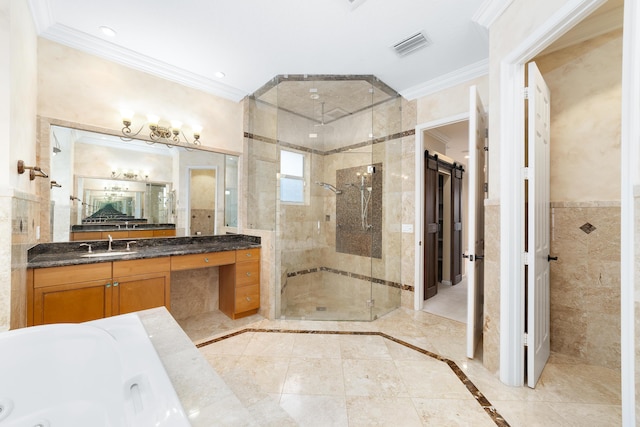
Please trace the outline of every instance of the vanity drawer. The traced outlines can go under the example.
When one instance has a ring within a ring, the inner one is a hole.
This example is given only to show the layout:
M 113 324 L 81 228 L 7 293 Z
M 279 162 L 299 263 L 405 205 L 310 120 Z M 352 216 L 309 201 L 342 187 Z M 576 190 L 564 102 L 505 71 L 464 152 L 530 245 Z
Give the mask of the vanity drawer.
M 167 236 L 171 237 L 172 236 L 176 236 L 176 230 L 174 229 L 156 229 L 158 230 L 153 230 L 153 237 L 158 237 Z
M 252 249 L 247 249 L 237 250 L 236 262 L 240 263 L 241 262 L 257 260 L 261 259 L 260 258 L 260 248 L 250 248 Z
M 236 260 L 236 255 L 235 251 L 226 251 L 222 252 L 217 252 L 198 254 L 171 256 L 171 270 L 185 270 L 209 267 L 223 265 L 234 264 Z
M 260 287 L 259 283 L 254 285 L 246 286 L 236 288 L 235 303 L 235 313 L 237 314 L 245 312 L 249 310 L 254 310 L 259 308 L 260 304 Z
M 260 283 L 260 261 L 253 261 L 251 262 L 240 262 L 236 263 L 236 286 L 239 287 L 256 284 Z
M 35 288 L 72 283 L 100 280 L 110 280 L 112 275 L 112 262 L 100 263 L 58 267 L 42 268 L 34 269 L 34 276 L 33 283 Z
M 161 257 L 163 258 L 142 259 L 136 260 L 114 261 L 113 264 L 113 277 L 137 275 L 160 272 L 169 272 L 171 265 L 169 257 Z

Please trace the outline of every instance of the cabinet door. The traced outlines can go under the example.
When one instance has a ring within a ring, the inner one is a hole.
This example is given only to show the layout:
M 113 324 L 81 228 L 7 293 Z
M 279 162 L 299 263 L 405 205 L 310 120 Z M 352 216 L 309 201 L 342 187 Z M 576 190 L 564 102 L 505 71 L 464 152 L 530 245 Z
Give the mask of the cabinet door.
M 113 314 L 122 314 L 163 306 L 170 310 L 170 272 L 162 272 L 160 273 L 152 273 L 118 278 L 114 276 L 113 289 L 113 305 L 112 310 Z
M 43 287 L 34 289 L 34 325 L 57 323 L 78 323 L 103 318 L 111 315 L 111 283 L 105 279 L 100 281 L 83 282 Z

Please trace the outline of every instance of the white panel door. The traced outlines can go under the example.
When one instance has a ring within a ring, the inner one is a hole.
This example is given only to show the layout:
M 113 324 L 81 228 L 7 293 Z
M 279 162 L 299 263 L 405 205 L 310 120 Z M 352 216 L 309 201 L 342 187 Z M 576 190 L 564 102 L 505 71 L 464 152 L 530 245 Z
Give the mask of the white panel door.
M 550 312 L 549 277 L 550 231 L 549 192 L 550 184 L 549 173 L 550 151 L 550 92 L 535 63 L 528 63 L 528 205 L 527 209 L 528 219 L 528 234 L 527 255 L 528 259 L 527 320 L 527 385 L 534 388 L 550 355 Z
M 485 164 L 485 145 L 487 128 L 486 115 L 476 87 L 472 86 L 470 90 L 469 149 L 469 159 L 467 175 L 469 179 L 468 188 L 468 206 L 467 223 L 468 237 L 466 269 L 468 283 L 467 340 L 467 357 L 473 358 L 476 347 L 482 336 L 483 322 L 484 280 L 484 206 Z

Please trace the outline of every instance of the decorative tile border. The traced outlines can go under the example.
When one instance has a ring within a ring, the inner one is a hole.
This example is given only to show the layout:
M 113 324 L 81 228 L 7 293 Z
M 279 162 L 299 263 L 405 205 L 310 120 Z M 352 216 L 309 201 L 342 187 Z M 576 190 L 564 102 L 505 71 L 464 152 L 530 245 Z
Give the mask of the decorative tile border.
M 294 149 L 298 151 L 312 153 L 310 154 L 328 155 L 337 154 L 342 152 L 346 152 L 351 150 L 398 139 L 415 135 L 415 129 L 410 129 L 387 136 L 359 142 L 343 147 L 324 151 L 298 145 L 281 140 L 255 134 L 248 132 L 244 132 L 244 137 L 253 140 L 273 144 L 278 144 L 283 147 Z
M 402 340 L 381 332 L 371 331 L 330 331 L 308 330 L 265 329 L 254 328 L 247 328 L 200 343 L 195 346 L 201 348 L 248 332 L 259 333 L 280 333 L 303 334 L 332 335 L 376 336 L 389 340 L 427 356 L 447 364 L 456 376 L 473 396 L 476 401 L 491 418 L 498 427 L 510 427 L 509 423 L 504 419 L 496 409 L 478 388 L 473 383 L 459 366 L 453 361 L 430 351 L 421 348 Z
M 292 277 L 319 272 L 329 272 L 343 276 L 372 282 L 378 284 L 384 285 L 402 290 L 414 292 L 414 286 L 404 284 L 383 279 L 373 277 L 357 273 L 321 266 L 287 273 L 287 278 Z

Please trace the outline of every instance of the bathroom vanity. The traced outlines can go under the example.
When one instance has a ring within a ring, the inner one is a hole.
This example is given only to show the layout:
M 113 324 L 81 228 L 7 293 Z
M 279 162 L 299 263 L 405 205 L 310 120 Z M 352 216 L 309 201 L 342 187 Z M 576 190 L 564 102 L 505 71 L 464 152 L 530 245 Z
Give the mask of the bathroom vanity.
M 246 235 L 225 235 L 218 236 L 140 239 L 126 251 L 126 241 L 113 240 L 111 252 L 106 241 L 85 242 L 91 245 L 91 253 L 86 245 L 81 246 L 77 243 L 53 243 L 37 245 L 29 250 L 28 261 L 27 300 L 27 326 L 53 323 L 80 322 L 163 306 L 171 310 L 171 272 L 214 267 L 219 268 L 219 309 L 232 319 L 248 316 L 256 313 L 260 307 L 260 238 Z

